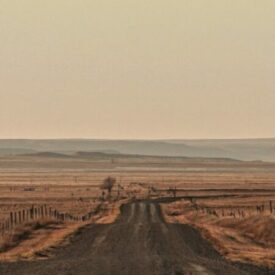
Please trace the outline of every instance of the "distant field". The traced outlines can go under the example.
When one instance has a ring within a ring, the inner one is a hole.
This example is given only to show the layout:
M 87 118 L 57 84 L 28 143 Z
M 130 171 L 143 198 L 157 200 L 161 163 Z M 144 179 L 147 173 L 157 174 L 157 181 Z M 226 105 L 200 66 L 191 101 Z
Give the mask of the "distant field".
M 51 153 L 35 156 L 13 156 L 0 158 L 0 184 L 38 184 L 93 185 L 98 185 L 106 175 L 113 175 L 123 183 L 128 183 L 138 181 L 149 183 L 155 183 L 167 185 L 175 185 L 189 188 L 200 187 L 204 185 L 209 188 L 230 184 L 230 187 L 245 185 L 256 187 L 264 186 L 268 185 L 268 189 L 275 185 L 275 163 L 255 162 L 245 162 L 228 159 L 221 159 L 166 157 L 135 156 L 125 155 L 91 154 L 84 154 L 80 156 L 59 156 L 53 157 Z
M 165 196 L 167 188 L 177 188 L 178 196 L 205 194 L 209 195 L 230 194 L 236 194 L 244 196 L 251 196 L 253 192 L 264 198 L 275 193 L 275 164 L 260 162 L 244 162 L 226 159 L 184 158 L 137 156 L 98 154 L 83 154 L 79 156 L 70 157 L 56 154 L 46 153 L 37 155 L 0 157 L 0 205 L 14 204 L 19 205 L 41 203 L 51 203 L 59 207 L 71 205 L 72 209 L 76 209 L 76 205 L 88 203 L 93 203 L 98 199 L 102 192 L 99 187 L 107 176 L 112 176 L 117 179 L 117 183 L 124 187 L 124 196 L 129 190 L 142 189 L 142 192 L 135 192 L 144 196 L 147 192 L 152 185 L 158 189 L 158 194 L 150 194 L 156 196 L 160 195 Z M 117 192 L 116 186 L 113 192 Z
M 267 265 L 274 266 L 274 262 L 270 257 L 263 261 L 266 254 L 253 241 L 247 247 L 256 253 L 243 252 L 243 246 L 248 245 L 248 237 L 258 233 L 261 226 L 269 235 L 264 239 L 257 235 L 257 240 L 262 241 L 261 245 L 265 247 L 267 241 L 274 243 L 270 239 L 273 231 L 266 229 L 273 225 L 274 220 L 269 208 L 270 201 L 275 208 L 275 164 L 262 162 L 245 162 L 229 159 L 220 159 L 141 156 L 114 155 L 104 154 L 83 154 L 75 156 L 66 156 L 48 153 L 44 153 L 40 155 L 0 157 L 0 221 L 7 219 L 10 212 L 35 206 L 47 205 L 59 211 L 75 215 L 83 215 L 99 205 L 102 192 L 100 185 L 107 176 L 112 176 L 116 178 L 117 182 L 112 192 L 113 199 L 124 198 L 156 199 L 167 198 L 175 199 L 171 189 L 176 190 L 175 197 L 183 199 L 179 202 L 167 206 L 168 216 L 174 211 L 180 211 L 171 221 L 186 215 L 184 220 L 197 226 L 201 231 L 217 232 L 218 240 L 208 236 L 222 253 L 227 253 L 229 258 L 236 260 L 262 262 Z M 242 233 L 245 223 L 253 228 L 253 220 L 258 227 L 254 231 Z M 228 243 L 226 238 L 232 238 L 232 235 L 242 240 L 241 245 L 237 246 L 233 241 Z M 265 206 L 264 212 L 258 213 L 257 206 Z M 270 255 L 274 255 L 273 246 L 269 248 Z M 194 208 L 194 203 L 201 209 L 199 213 Z M 233 233 L 229 230 L 233 225 L 236 229 Z M 221 239 L 224 244 L 221 249 Z M 262 254 L 255 257 L 255 253 Z

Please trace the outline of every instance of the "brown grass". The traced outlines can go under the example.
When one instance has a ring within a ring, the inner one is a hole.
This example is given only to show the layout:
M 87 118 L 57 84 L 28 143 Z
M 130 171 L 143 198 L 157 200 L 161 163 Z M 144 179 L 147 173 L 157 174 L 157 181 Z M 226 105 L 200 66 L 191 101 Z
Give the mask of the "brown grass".
M 165 217 L 168 222 L 173 222 L 190 224 L 200 230 L 205 238 L 211 241 L 218 251 L 227 258 L 234 261 L 248 262 L 271 267 L 275 267 L 275 217 L 269 214 L 253 214 L 249 215 L 245 218 L 238 218 L 217 216 L 195 211 L 190 202 L 183 201 L 162 205 L 164 211 Z
M 127 201 L 119 201 L 121 202 L 109 203 L 105 203 L 101 211 L 94 216 L 91 220 L 84 222 L 65 222 L 50 220 L 46 220 L 36 221 L 32 223 L 27 223 L 21 226 L 16 227 L 14 231 L 4 236 L 0 243 L 0 247 L 1 251 L 0 256 L 0 261 L 14 261 L 20 259 L 30 260 L 36 258 L 43 258 L 51 256 L 51 249 L 55 247 L 68 242 L 70 237 L 76 233 L 80 228 L 92 223 L 100 223 L 102 224 L 114 222 L 118 216 L 120 212 L 119 210 L 122 203 Z
M 253 259 L 260 264 L 272 265 L 273 249 L 273 218 L 266 212 L 259 218 L 256 214 L 255 206 L 273 199 L 275 207 L 275 192 L 270 190 L 275 188 L 275 164 L 256 162 L 236 162 L 217 160 L 143 157 L 137 156 L 128 158 L 121 156 L 110 159 L 57 158 L 14 156 L 0 158 L 0 222 L 7 219 L 11 211 L 29 208 L 33 205 L 47 205 L 61 212 L 65 212 L 74 215 L 83 215 L 97 208 L 100 203 L 99 197 L 102 191 L 99 187 L 106 176 L 116 177 L 117 181 L 124 189 L 120 191 L 120 198 L 146 198 L 148 194 L 148 187 L 153 186 L 159 191 L 151 194 L 156 198 L 161 195 L 167 196 L 165 189 L 170 187 L 183 188 L 177 195 L 194 197 L 197 204 L 218 211 L 219 217 L 195 212 L 188 202 L 182 202 L 169 205 L 164 210 L 168 211 L 166 217 L 172 222 L 182 222 L 191 223 L 202 230 L 205 236 L 225 255 L 231 259 L 247 261 Z M 17 228 L 12 236 L 6 237 L 5 252 L 0 254 L 0 259 L 15 259 L 19 257 L 31 258 L 52 246 L 56 246 L 79 228 L 84 223 L 57 223 L 35 229 L 30 225 L 26 225 L 22 228 Z M 103 223 L 113 223 L 119 213 L 121 201 L 114 204 L 104 204 L 104 208 L 88 222 Z M 221 218 L 220 213 L 223 207 L 230 212 L 232 207 L 241 208 L 246 214 L 245 219 L 234 219 L 230 217 Z M 240 194 L 235 191 L 225 191 L 225 188 L 244 188 L 249 192 Z M 251 188 L 263 188 L 267 191 L 250 193 Z M 234 194 L 238 197 L 223 198 L 222 195 Z M 118 191 L 116 186 L 113 191 L 113 199 L 117 196 Z M 220 196 L 220 200 L 212 197 L 198 198 L 210 195 Z M 202 189 L 215 188 L 219 191 L 212 191 Z
M 53 232 L 60 236 L 60 232 L 65 229 L 70 228 L 70 225 L 63 223 L 59 221 L 49 220 L 43 220 L 37 221 L 31 223 L 27 223 L 23 225 L 17 227 L 11 232 L 2 237 L 0 245 L 1 247 L 0 260 L 14 260 L 20 258 L 28 258 L 34 256 L 36 252 L 40 249 L 53 243 L 52 240 Z

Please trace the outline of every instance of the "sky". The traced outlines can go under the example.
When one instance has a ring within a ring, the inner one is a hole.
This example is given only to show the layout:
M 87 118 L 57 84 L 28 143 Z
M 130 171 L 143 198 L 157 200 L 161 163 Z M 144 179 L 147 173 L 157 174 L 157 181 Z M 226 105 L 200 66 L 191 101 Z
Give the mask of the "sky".
M 197 138 L 234 138 L 275 137 L 275 0 L 269 0 L 91 0 L 0 0 L 0 138 L 89 138 L 134 139 Z

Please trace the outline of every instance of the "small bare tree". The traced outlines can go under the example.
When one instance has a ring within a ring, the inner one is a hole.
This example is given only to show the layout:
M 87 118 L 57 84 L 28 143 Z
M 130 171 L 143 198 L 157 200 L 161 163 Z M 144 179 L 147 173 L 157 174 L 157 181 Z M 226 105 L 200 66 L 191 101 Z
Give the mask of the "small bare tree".
M 103 190 L 107 190 L 109 195 L 110 197 L 111 195 L 111 193 L 114 186 L 116 182 L 116 179 L 112 177 L 108 176 L 110 177 L 105 178 L 100 188 Z

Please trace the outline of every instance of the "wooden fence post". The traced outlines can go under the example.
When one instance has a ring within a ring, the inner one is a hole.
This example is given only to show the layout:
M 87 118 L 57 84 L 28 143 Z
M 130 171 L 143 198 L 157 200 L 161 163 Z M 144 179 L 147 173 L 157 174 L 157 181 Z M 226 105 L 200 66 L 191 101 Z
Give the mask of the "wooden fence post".
M 0 223 L 0 229 L 2 237 L 4 234 L 5 229 L 4 228 L 4 223 Z
M 14 221 L 13 212 L 10 212 L 10 219 L 11 229 L 13 227 L 14 223 Z
M 21 224 L 22 223 L 22 219 L 21 212 L 19 209 L 18 214 L 18 223 Z
M 44 207 L 42 205 L 40 210 L 42 219 L 44 218 Z
M 40 206 L 37 207 L 37 211 L 38 219 L 42 218 L 41 217 L 41 210 Z
M 34 216 L 34 210 L 33 206 L 30 210 L 30 219 L 33 220 Z
M 22 213 L 22 218 L 24 224 L 25 221 L 25 210 L 23 208 Z
M 29 221 L 30 217 L 30 209 L 27 209 L 26 212 L 26 221 Z
M 14 212 L 14 224 L 17 225 L 17 214 L 18 213 Z

